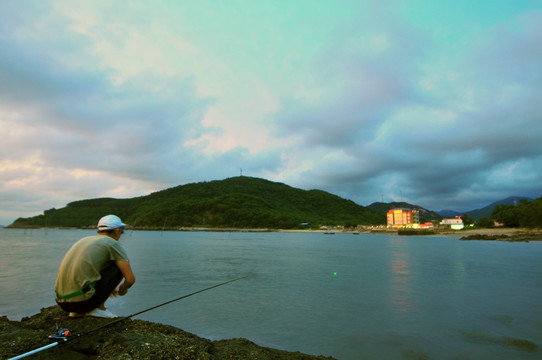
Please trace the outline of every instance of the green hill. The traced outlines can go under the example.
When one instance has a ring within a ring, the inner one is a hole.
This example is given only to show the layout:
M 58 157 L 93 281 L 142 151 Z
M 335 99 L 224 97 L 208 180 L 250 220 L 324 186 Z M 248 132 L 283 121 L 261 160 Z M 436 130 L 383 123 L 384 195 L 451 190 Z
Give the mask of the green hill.
M 162 229 L 173 229 L 185 227 L 290 229 L 301 227 L 300 223 L 309 223 L 308 227 L 314 228 L 320 225 L 340 225 L 351 226 L 361 224 L 386 224 L 385 214 L 375 212 L 353 202 L 320 190 L 302 190 L 283 184 L 261 179 L 242 176 L 217 181 L 194 183 L 171 188 L 140 197 L 125 199 L 102 198 L 70 202 L 65 208 L 45 210 L 43 215 L 27 218 L 19 218 L 9 227 L 73 227 L 80 228 L 95 227 L 99 218 L 107 214 L 116 214 L 133 228 Z

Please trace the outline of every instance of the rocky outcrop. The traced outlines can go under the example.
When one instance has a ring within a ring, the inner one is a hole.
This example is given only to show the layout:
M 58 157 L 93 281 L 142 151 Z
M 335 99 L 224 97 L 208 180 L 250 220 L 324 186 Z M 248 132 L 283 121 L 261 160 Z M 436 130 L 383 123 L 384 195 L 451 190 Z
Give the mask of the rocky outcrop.
M 315 360 L 334 359 L 330 357 L 316 356 L 262 347 L 246 339 L 236 339 L 211 341 L 171 326 L 140 320 L 127 319 L 108 326 L 114 320 L 85 317 L 81 318 L 70 318 L 57 306 L 41 309 L 39 314 L 24 318 L 20 321 L 11 321 L 6 316 L 0 317 L 0 358 L 4 359 L 16 356 L 51 343 L 47 336 L 57 333 L 59 329 L 68 328 L 72 334 L 88 333 L 31 356 L 29 359 L 149 359 L 247 360 L 251 359 L 266 360 Z M 97 331 L 93 330 L 105 326 Z

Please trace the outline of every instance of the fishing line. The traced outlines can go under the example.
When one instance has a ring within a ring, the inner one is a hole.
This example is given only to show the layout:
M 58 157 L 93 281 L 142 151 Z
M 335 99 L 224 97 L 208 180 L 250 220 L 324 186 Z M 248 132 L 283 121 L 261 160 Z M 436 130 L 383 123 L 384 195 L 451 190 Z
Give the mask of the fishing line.
M 75 334 L 66 336 L 58 335 L 60 336 L 53 335 L 49 338 L 54 339 L 59 339 L 48 345 L 41 347 L 20 355 L 7 359 L 12 360 L 20 359 L 67 342 L 98 331 L 109 326 L 123 321 L 130 318 L 144 313 L 169 304 L 186 298 L 212 289 L 249 277 L 247 275 L 242 277 L 238 278 L 214 285 L 209 287 L 165 302 L 127 316 L 119 318 L 111 322 L 93 329 Z M 65 329 L 61 330 L 64 334 L 69 334 L 69 330 Z

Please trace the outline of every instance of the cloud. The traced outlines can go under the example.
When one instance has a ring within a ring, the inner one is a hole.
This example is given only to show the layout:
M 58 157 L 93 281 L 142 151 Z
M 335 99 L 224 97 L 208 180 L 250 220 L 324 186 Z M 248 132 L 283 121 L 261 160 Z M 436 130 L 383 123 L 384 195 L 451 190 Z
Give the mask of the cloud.
M 536 98 L 540 98 L 540 62 L 536 60 L 540 51 L 540 14 L 535 12 L 521 17 L 507 27 L 493 29 L 471 43 L 458 58 L 445 69 L 432 69 L 426 65 L 429 41 L 404 24 L 398 26 L 402 31 L 383 33 L 372 37 L 373 44 L 385 44 L 371 53 L 345 51 L 346 46 L 334 45 L 334 59 L 325 58 L 320 62 L 326 65 L 326 70 L 314 69 L 315 83 L 317 89 L 304 98 L 285 99 L 283 109 L 278 115 L 279 133 L 284 136 L 291 134 L 299 147 L 312 146 L 314 156 L 305 177 L 312 185 L 322 184 L 338 193 L 349 194 L 362 203 L 375 199 L 374 191 L 380 189 L 398 201 L 400 189 L 410 189 L 405 194 L 412 203 L 424 202 L 430 206 L 446 203 L 466 209 L 464 203 L 475 201 L 477 205 L 495 198 L 496 188 L 514 194 L 516 176 L 510 174 L 497 181 L 501 169 L 520 164 L 522 178 L 525 171 L 537 173 L 542 148 L 537 138 L 542 138 L 541 108 Z M 535 196 L 541 192 L 537 185 L 523 181 L 520 189 Z M 519 31 L 514 31 L 520 20 L 523 26 Z M 363 35 L 366 43 L 371 41 L 371 35 Z M 419 45 L 410 39 L 421 41 L 425 46 Z M 355 40 L 346 38 L 345 43 L 350 44 Z M 425 79 L 438 79 L 430 84 Z
M 542 12 L 531 5 L 516 5 L 500 10 L 481 2 L 468 22 L 455 12 L 468 4 L 434 6 L 429 2 L 345 2 L 335 7 L 323 2 L 209 4 L 205 2 L 161 3 L 132 2 L 129 6 L 108 2 L 86 2 L 46 1 L 30 5 L 24 2 L 0 2 L 0 169 L 0 222 L 29 215 L 79 199 L 105 196 L 132 197 L 184 183 L 227 178 L 240 174 L 262 177 L 307 189 L 323 189 L 365 205 L 378 201 L 403 200 L 437 210 L 444 207 L 467 210 L 513 195 L 540 196 L 542 171 L 542 124 L 540 120 L 542 91 Z

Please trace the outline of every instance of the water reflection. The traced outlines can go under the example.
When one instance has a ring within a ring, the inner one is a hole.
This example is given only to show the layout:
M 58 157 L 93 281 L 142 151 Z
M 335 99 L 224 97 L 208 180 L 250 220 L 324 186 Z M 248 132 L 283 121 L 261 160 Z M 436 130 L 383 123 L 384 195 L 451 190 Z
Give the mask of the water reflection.
M 412 263 L 410 254 L 408 252 L 408 242 L 403 238 L 391 238 L 390 241 L 391 248 L 389 258 L 391 271 L 390 288 L 391 286 L 390 297 L 390 304 L 393 311 L 403 313 L 408 313 L 412 311 L 413 301 L 412 276 Z

